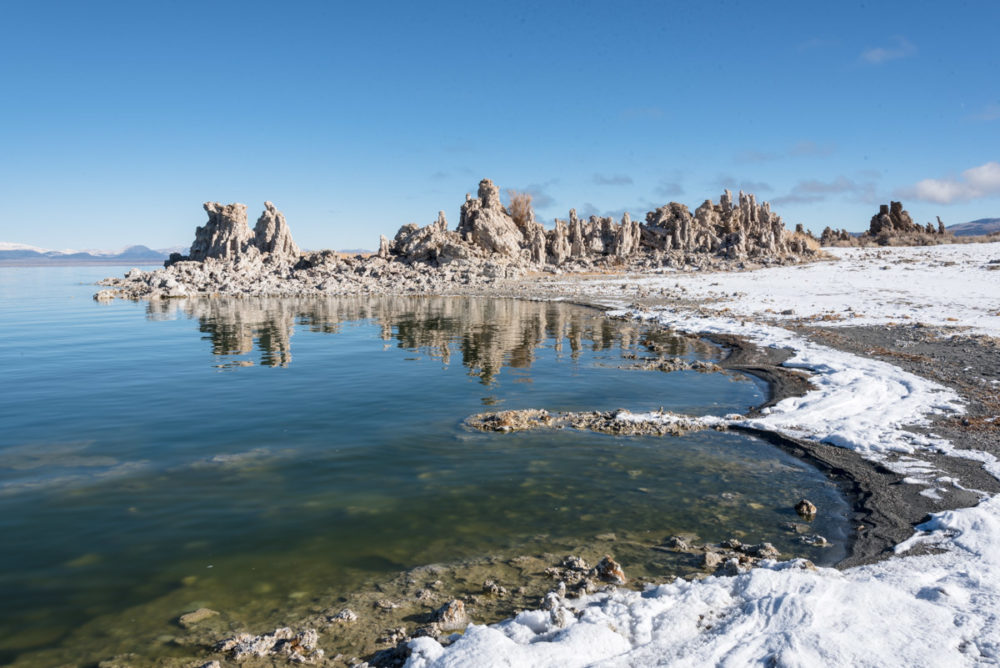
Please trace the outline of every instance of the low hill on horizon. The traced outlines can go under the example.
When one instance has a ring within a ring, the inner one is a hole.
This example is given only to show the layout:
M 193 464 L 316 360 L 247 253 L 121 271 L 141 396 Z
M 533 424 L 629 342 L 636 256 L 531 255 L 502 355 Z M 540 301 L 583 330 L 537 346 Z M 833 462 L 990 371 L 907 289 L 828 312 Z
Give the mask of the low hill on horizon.
M 148 264 L 159 263 L 167 259 L 172 249 L 155 250 L 143 245 L 133 245 L 119 251 L 99 251 L 53 250 L 13 243 L 1 242 L 0 247 L 0 264 L 42 265 L 57 264 L 65 265 L 76 264 L 106 264 L 130 262 Z
M 947 226 L 946 229 L 957 236 L 964 236 L 985 235 L 1000 231 L 1000 218 L 984 218 L 964 223 Z

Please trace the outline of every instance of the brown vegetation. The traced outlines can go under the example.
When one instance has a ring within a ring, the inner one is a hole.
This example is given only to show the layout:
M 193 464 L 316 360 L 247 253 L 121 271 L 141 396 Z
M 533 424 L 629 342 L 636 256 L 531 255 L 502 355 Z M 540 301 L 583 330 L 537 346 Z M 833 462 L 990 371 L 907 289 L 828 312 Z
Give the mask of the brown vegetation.
M 528 193 L 511 190 L 507 190 L 507 194 L 509 199 L 508 212 L 510 216 L 519 228 L 524 229 L 529 222 L 534 220 L 534 214 L 532 206 L 532 195 Z

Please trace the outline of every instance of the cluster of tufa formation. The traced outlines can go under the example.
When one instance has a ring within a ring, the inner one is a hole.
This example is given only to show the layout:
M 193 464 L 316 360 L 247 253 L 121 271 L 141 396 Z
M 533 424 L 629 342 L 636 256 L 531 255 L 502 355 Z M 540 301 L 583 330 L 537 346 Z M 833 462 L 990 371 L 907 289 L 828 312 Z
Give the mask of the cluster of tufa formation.
M 951 236 L 939 216 L 937 220 L 937 226 L 929 222 L 924 225 L 915 222 L 899 201 L 891 201 L 889 205 L 880 205 L 879 211 L 871 218 L 868 230 L 859 235 L 853 235 L 846 230 L 826 227 L 821 234 L 820 241 L 821 246 L 907 245 L 923 245 L 929 243 L 938 243 Z
M 208 223 L 196 229 L 194 241 L 187 256 L 173 253 L 167 262 L 168 266 L 181 261 L 204 261 L 208 259 L 235 260 L 257 253 L 272 261 L 284 259 L 298 260 L 300 252 L 292 237 L 284 215 L 268 201 L 253 230 L 248 226 L 246 205 L 238 203 L 223 205 L 217 202 L 206 202 L 203 206 L 209 217 Z
M 530 270 L 557 273 L 565 271 L 624 270 L 639 271 L 668 267 L 695 269 L 733 269 L 755 264 L 794 263 L 815 257 L 819 247 L 812 238 L 799 232 L 789 232 L 766 202 L 759 204 L 753 195 L 740 193 L 736 202 L 727 190 L 716 204 L 706 200 L 692 215 L 686 206 L 673 202 L 646 214 L 645 224 L 632 219 L 627 212 L 619 222 L 609 217 L 592 216 L 584 221 L 571 209 L 568 220 L 556 220 L 551 230 L 536 221 L 529 204 L 504 207 L 498 187 L 486 178 L 480 182 L 476 198 L 466 194 L 457 229 L 450 231 L 443 211 L 431 225 L 404 224 L 391 241 L 382 235 L 377 254 L 350 257 L 331 251 L 302 253 L 293 240 L 284 216 L 269 202 L 251 231 L 243 204 L 204 203 L 209 221 L 198 228 L 188 255 L 172 254 L 162 270 L 147 272 L 134 269 L 122 278 L 102 282 L 118 290 L 102 290 L 94 297 L 102 301 L 118 296 L 151 299 L 206 295 L 248 295 L 293 296 L 323 294 L 385 294 L 469 292 L 505 279 L 518 279 Z
M 402 227 L 392 242 L 383 237 L 379 253 L 384 258 L 398 257 L 413 262 L 428 261 L 444 264 L 473 257 L 502 256 L 535 265 L 591 264 L 605 262 L 622 265 L 625 261 L 652 256 L 662 259 L 671 253 L 712 255 L 736 260 L 755 259 L 782 260 L 797 256 L 813 255 L 814 250 L 801 236 L 787 232 L 780 217 L 771 211 L 767 203 L 758 204 L 755 197 L 741 192 L 736 203 L 727 189 L 716 205 L 707 199 L 692 215 L 684 204 L 670 203 L 646 214 L 645 225 L 633 220 L 626 212 L 618 223 L 611 217 L 592 216 L 586 220 L 579 219 L 575 210 L 570 210 L 568 220 L 556 219 L 553 229 L 546 230 L 529 209 L 524 220 L 516 220 L 501 202 L 499 190 L 489 179 L 480 182 L 477 197 L 466 196 L 457 230 L 449 232 L 443 211 L 434 223 L 423 228 L 413 224 Z

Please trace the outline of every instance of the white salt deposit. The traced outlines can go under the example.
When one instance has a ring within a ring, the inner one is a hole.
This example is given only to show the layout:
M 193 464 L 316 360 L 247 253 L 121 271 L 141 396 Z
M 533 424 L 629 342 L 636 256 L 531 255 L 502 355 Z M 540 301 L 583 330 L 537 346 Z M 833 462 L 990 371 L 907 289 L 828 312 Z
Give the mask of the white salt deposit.
M 912 539 L 897 547 L 897 557 L 878 564 L 844 570 L 802 568 L 802 562 L 769 563 L 746 574 L 670 583 L 643 592 L 615 591 L 563 602 L 572 615 L 530 610 L 492 627 L 473 625 L 448 648 L 427 637 L 414 640 L 408 666 L 502 666 L 773 665 L 962 666 L 1000 663 L 1000 498 L 992 496 L 975 507 L 938 513 Z M 969 332 L 1000 336 L 1000 272 L 986 269 L 989 259 L 1000 259 L 1000 243 L 923 248 L 835 250 L 837 262 L 743 273 L 641 278 L 647 290 L 675 288 L 678 282 L 714 316 L 670 309 L 633 313 L 687 331 L 741 334 L 763 345 L 789 347 L 797 352 L 787 365 L 809 370 L 815 388 L 802 397 L 786 399 L 758 419 L 718 418 L 849 448 L 870 459 L 886 462 L 934 495 L 941 476 L 920 457 L 924 451 L 954 451 L 945 439 L 906 432 L 906 425 L 926 424 L 930 415 L 962 409 L 955 392 L 890 365 L 815 344 L 774 325 L 780 311 L 793 309 L 796 317 L 836 314 L 850 324 L 919 321 L 930 324 L 966 327 Z M 905 556 L 917 542 L 933 542 L 944 551 L 932 555 Z M 988 453 L 961 453 L 980 460 L 991 474 L 1000 477 L 1000 464 Z M 618 281 L 590 284 L 594 295 L 615 294 Z M 653 414 L 628 419 L 671 419 Z

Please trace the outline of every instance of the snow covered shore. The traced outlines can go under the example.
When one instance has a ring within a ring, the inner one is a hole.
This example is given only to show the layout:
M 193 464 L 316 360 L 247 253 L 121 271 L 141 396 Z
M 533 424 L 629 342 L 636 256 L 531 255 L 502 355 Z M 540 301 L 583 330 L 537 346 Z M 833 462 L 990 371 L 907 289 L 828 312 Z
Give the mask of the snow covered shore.
M 408 666 L 516 666 L 743 665 L 754 663 L 788 666 L 845 665 L 975 665 L 1000 663 L 1000 497 L 984 497 L 977 506 L 936 514 L 886 562 L 843 570 L 810 568 L 801 562 L 772 563 L 735 577 L 711 577 L 699 582 L 678 581 L 642 592 L 620 591 L 552 602 L 550 610 L 528 611 L 492 627 L 472 626 L 448 648 L 427 637 L 412 640 Z M 903 471 L 930 496 L 937 493 L 938 472 L 920 454 L 943 452 L 976 459 L 993 475 L 1000 478 L 1000 462 L 990 453 L 956 449 L 945 439 L 908 431 L 907 426 L 927 424 L 933 414 L 963 410 L 957 392 L 886 363 L 817 344 L 779 326 L 782 319 L 823 318 L 823 325 L 913 323 L 961 328 L 963 332 L 1000 337 L 1000 270 L 1000 243 L 923 248 L 833 249 L 838 261 L 733 274 L 671 275 L 635 279 L 649 293 L 680 291 L 701 308 L 631 309 L 630 314 L 685 331 L 737 334 L 764 346 L 791 347 L 797 354 L 785 364 L 809 370 L 815 388 L 802 397 L 785 399 L 748 425 L 794 436 L 811 438 L 849 449 Z M 623 307 L 620 278 L 574 286 L 596 299 L 616 295 L 608 304 Z M 908 551 L 918 542 L 936 544 L 938 553 L 907 556 Z

